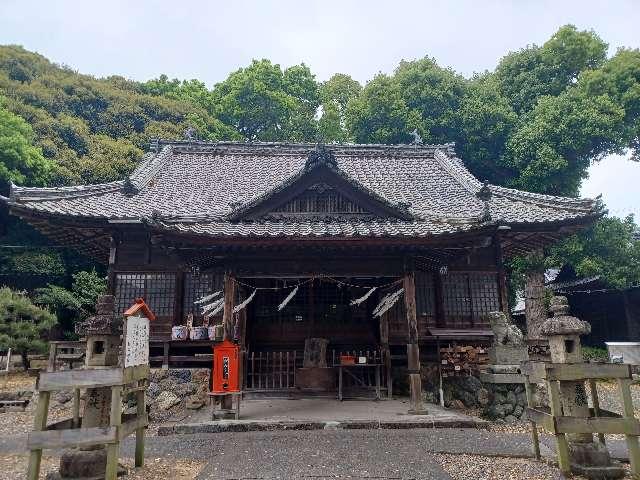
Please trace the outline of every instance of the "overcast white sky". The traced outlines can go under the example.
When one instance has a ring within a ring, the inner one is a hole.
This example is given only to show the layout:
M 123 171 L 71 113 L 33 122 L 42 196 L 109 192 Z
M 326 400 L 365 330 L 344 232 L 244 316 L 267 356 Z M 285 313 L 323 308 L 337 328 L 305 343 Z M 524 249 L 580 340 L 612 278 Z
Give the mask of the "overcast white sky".
M 640 48 L 640 1 L 607 1 L 489 1 L 460 0 L 440 1 L 363 0 L 279 1 L 158 1 L 128 0 L 90 1 L 0 0 L 0 44 L 19 44 L 84 73 L 102 76 L 117 74 L 138 80 L 146 80 L 164 73 L 171 77 L 200 79 L 211 86 L 255 58 L 267 58 L 284 66 L 305 62 L 321 81 L 338 72 L 347 73 L 364 83 L 378 72 L 391 72 L 401 59 L 412 59 L 429 55 L 466 76 L 486 69 L 493 70 L 502 55 L 532 43 L 542 43 L 563 24 L 572 23 L 582 29 L 593 29 L 609 44 L 612 54 L 620 46 Z M 617 215 L 635 214 L 640 219 L 640 165 L 618 157 L 611 157 L 592 167 L 589 180 L 583 186 L 583 195 L 594 196 L 601 192 L 611 212 Z

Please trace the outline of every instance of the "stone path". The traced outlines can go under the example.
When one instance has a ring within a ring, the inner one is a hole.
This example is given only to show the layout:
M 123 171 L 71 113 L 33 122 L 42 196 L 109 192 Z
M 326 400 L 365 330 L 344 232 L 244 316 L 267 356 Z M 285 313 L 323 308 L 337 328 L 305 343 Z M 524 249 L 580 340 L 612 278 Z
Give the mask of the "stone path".
M 476 454 L 479 462 L 487 457 L 531 457 L 531 446 L 528 434 L 497 432 L 478 429 L 450 429 L 281 431 L 154 436 L 147 437 L 146 456 L 150 462 L 157 458 L 198 460 L 206 463 L 197 479 L 262 479 L 267 480 L 299 478 L 402 479 L 422 479 L 449 480 L 453 478 L 441 466 L 442 454 L 453 454 L 452 458 L 463 455 L 472 463 Z M 0 454 L 24 453 L 26 435 L 17 435 L 0 441 Z M 542 454 L 551 458 L 554 454 L 553 438 L 543 435 Z M 134 438 L 128 438 L 122 445 L 121 457 L 132 457 L 134 450 Z M 548 478 L 549 467 L 542 462 L 528 462 L 527 468 L 542 468 L 546 473 L 538 478 Z M 624 453 L 623 442 L 611 440 L 609 444 L 616 454 Z

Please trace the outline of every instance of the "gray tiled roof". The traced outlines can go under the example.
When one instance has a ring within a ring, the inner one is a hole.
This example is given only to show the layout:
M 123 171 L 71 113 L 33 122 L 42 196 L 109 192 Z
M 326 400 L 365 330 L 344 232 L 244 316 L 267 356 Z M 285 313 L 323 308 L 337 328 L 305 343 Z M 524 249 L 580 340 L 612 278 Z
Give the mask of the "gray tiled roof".
M 340 173 L 362 191 L 368 191 L 389 205 L 409 205 L 409 218 L 385 218 L 357 217 L 232 221 L 232 214 L 264 197 L 301 172 L 314 145 L 306 144 L 207 142 L 168 142 L 160 144 L 159 153 L 147 153 L 139 166 L 127 180 L 98 185 L 56 188 L 25 188 L 13 186 L 10 203 L 14 206 L 57 215 L 88 217 L 113 221 L 152 219 L 158 227 L 211 236 L 427 236 L 479 228 L 487 223 L 522 224 L 571 221 L 593 216 L 595 205 L 592 200 L 547 196 L 490 185 L 489 220 L 485 215 L 485 203 L 477 195 L 483 185 L 463 166 L 450 145 L 385 146 L 381 145 L 332 145 L 327 147 L 334 153 Z

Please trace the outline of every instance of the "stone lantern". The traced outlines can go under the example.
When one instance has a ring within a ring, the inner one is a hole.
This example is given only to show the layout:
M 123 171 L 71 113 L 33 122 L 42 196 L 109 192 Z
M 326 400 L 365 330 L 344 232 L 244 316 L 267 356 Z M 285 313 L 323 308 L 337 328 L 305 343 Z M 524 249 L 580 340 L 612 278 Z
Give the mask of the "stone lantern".
M 103 295 L 98 298 L 95 315 L 76 325 L 76 333 L 86 339 L 86 369 L 96 369 L 118 366 L 123 320 L 121 315 L 115 315 L 115 298 L 111 295 Z M 60 464 L 59 478 L 66 479 L 97 478 L 104 478 L 107 457 L 106 450 L 103 445 L 66 451 L 61 457 Z M 108 427 L 110 421 L 111 387 L 87 388 L 85 399 L 81 428 Z
M 569 305 L 566 297 L 557 296 L 552 299 L 550 307 L 553 316 L 545 321 L 541 327 L 541 334 L 548 339 L 550 348 L 551 360 L 553 364 L 583 364 L 580 336 L 590 333 L 591 329 L 589 323 L 569 315 Z M 618 478 L 624 475 L 624 470 L 619 466 L 612 464 L 608 450 L 599 442 L 595 442 L 591 433 L 567 434 L 571 467 L 574 472 L 592 478 Z M 560 380 L 559 385 L 563 416 L 570 417 L 589 418 L 591 414 L 583 381 L 570 381 Z

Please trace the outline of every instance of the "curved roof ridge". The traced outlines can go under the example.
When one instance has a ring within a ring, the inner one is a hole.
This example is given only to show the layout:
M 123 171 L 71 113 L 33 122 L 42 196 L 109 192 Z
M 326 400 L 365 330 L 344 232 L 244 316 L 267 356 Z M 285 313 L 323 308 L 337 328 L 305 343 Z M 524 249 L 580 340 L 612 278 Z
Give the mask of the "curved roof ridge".
M 235 151 L 244 154 L 252 154 L 256 152 L 247 152 L 248 148 L 260 151 L 276 151 L 282 154 L 289 153 L 300 153 L 315 149 L 318 145 L 317 143 L 259 142 L 225 141 L 211 142 L 207 141 L 179 140 L 159 140 L 158 144 L 162 147 L 171 146 L 175 153 L 210 153 L 214 151 Z M 454 144 L 367 144 L 345 143 L 323 143 L 327 148 L 331 148 L 337 154 L 359 153 L 366 152 L 385 154 L 396 152 L 412 156 L 422 156 L 426 153 L 430 155 L 437 150 L 444 150 L 454 154 Z
M 506 198 L 537 204 L 541 204 L 553 208 L 569 209 L 589 212 L 593 211 L 596 204 L 595 200 L 588 198 L 576 198 L 561 196 L 557 196 L 531 192 L 515 189 L 494 185 L 490 185 L 490 188 L 493 193 Z
M 74 198 L 116 191 L 122 188 L 124 184 L 124 180 L 119 180 L 111 182 L 91 185 L 66 186 L 58 187 L 21 187 L 11 183 L 10 188 L 10 199 L 15 202 L 20 200 L 39 201 L 63 199 Z
M 124 183 L 133 188 L 138 191 L 147 185 L 163 168 L 173 152 L 173 148 L 170 144 L 163 147 L 159 153 L 150 152 L 145 154 L 142 161 L 128 177 Z
M 482 184 L 464 165 L 457 157 L 452 157 L 443 152 L 441 149 L 437 149 L 434 153 L 434 157 L 440 166 L 464 188 L 469 192 L 476 195 L 482 186 Z

